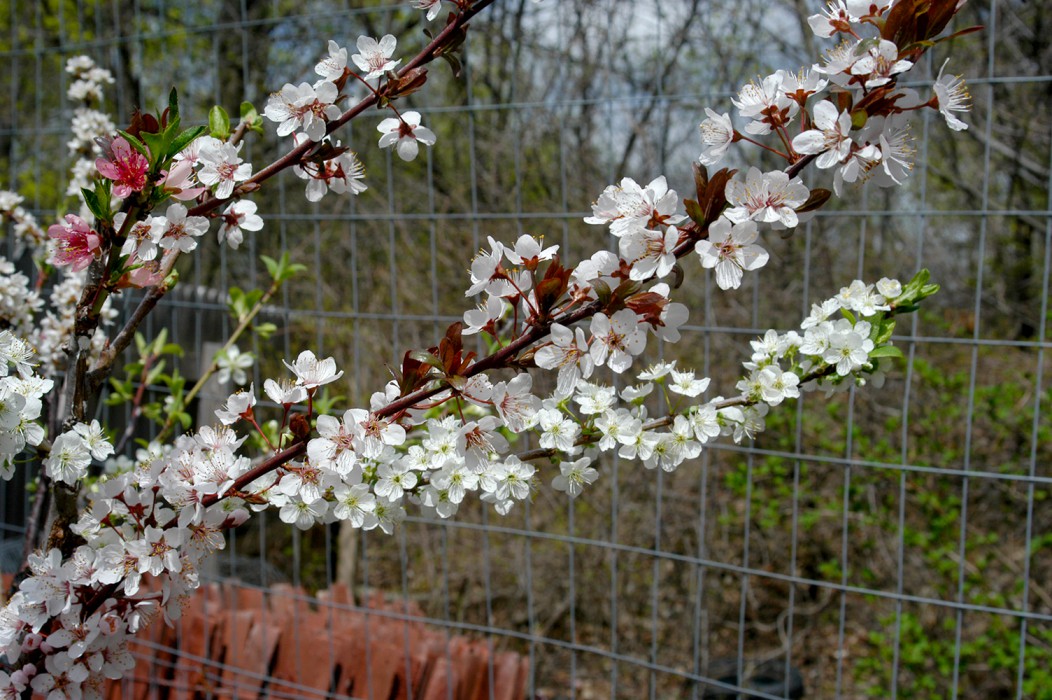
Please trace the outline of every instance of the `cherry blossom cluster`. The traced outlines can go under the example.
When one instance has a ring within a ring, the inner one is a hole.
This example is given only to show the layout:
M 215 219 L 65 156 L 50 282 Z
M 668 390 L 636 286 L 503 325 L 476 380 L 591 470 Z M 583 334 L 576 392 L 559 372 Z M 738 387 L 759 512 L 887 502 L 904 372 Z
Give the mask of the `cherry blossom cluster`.
M 873 181 L 882 188 L 900 184 L 909 176 L 915 151 L 908 130 L 908 113 L 925 107 L 939 110 L 954 131 L 968 128 L 956 115 L 970 108 L 970 95 L 962 79 L 945 73 L 944 63 L 927 99 L 913 89 L 897 87 L 895 77 L 913 67 L 915 57 L 924 51 L 916 45 L 900 46 L 887 37 L 892 1 L 832 0 L 824 12 L 808 18 L 811 27 L 817 36 L 838 38 L 842 42 L 826 53 L 822 61 L 796 73 L 780 70 L 744 86 L 733 101 L 740 117 L 747 122 L 742 133 L 735 128 L 729 116 L 706 109 L 708 117 L 700 126 L 704 147 L 700 160 L 705 166 L 720 163 L 732 143 L 744 140 L 778 154 L 791 163 L 809 156 L 819 169 L 833 169 L 833 188 L 839 195 L 845 183 Z M 744 187 L 738 190 L 739 220 L 747 213 L 756 221 L 755 209 L 763 208 L 767 222 L 777 219 L 766 203 L 773 199 L 796 203 L 807 192 L 798 185 L 789 193 L 787 182 L 767 183 L 768 174 L 751 172 Z M 777 223 L 789 227 L 796 225 L 791 216 Z M 950 16 L 965 2 L 944 9 Z M 756 141 L 761 136 L 774 145 Z
M 621 389 L 580 379 L 544 398 L 534 394 L 529 372 L 492 384 L 481 374 L 454 393 L 447 389 L 428 398 L 426 404 L 469 402 L 469 410 L 432 418 L 425 405 L 414 405 L 390 420 L 379 415 L 400 393 L 397 381 L 372 397 L 370 410 L 349 408 L 341 417 L 317 416 L 316 434 L 294 458 L 271 470 L 259 470 L 241 450 L 248 436 L 237 434 L 238 427 L 259 428 L 253 389 L 232 395 L 216 415 L 221 423 L 178 438 L 172 446 L 141 450 L 133 467 L 103 482 L 73 530 L 87 541 L 64 563 L 57 549 L 34 557 L 29 575 L 0 617 L 0 649 L 17 670 L 7 678 L 13 685 L 41 691 L 90 691 L 92 679 L 119 677 L 126 668 L 125 637 L 157 614 L 176 620 L 186 597 L 197 585 L 201 558 L 225 546 L 221 531 L 245 522 L 252 511 L 275 507 L 281 520 L 300 528 L 341 520 L 360 528 L 392 531 L 411 505 L 440 518 L 452 517 L 471 493 L 504 514 L 537 489 L 537 468 L 527 460 L 543 458 L 558 462 L 551 486 L 575 498 L 600 475 L 592 465 L 602 451 L 668 471 L 699 455 L 704 445 L 724 434 L 739 442 L 762 431 L 767 410 L 805 389 L 875 373 L 876 330 L 896 305 L 913 300 L 897 281 L 884 279 L 875 286 L 857 281 L 815 307 L 798 332 L 769 331 L 756 342 L 737 396 L 697 402 L 711 382 L 671 363 L 660 363 L 636 374 L 640 383 Z M 266 380 L 265 395 L 282 412 L 282 448 L 289 449 L 290 411 L 309 403 L 319 388 L 341 378 L 335 362 L 306 351 L 288 365 L 295 380 Z M 77 424 L 54 440 L 44 465 L 50 477 L 70 484 L 82 479 L 91 462 L 100 463 L 113 452 L 98 423 Z M 39 414 L 39 396 L 49 388 L 38 380 L 35 395 L 8 389 L 7 378 L 1 381 L 0 428 L 17 424 L 19 414 Z M 10 333 L 0 336 L 0 354 L 21 373 L 32 377 L 25 352 Z M 515 455 L 510 437 L 527 431 L 535 433 L 540 451 Z M 652 419 L 647 398 L 662 393 L 665 408 Z M 553 351 L 566 332 L 558 331 L 536 351 Z M 517 250 L 542 253 L 539 242 L 519 240 Z M 575 358 L 576 366 L 595 369 L 590 351 Z M 18 664 L 19 658 L 40 651 L 45 659 Z
M 264 224 L 246 195 L 283 167 L 307 181 L 307 199 L 365 190 L 362 163 L 331 132 L 373 103 L 395 114 L 379 123 L 379 145 L 410 161 L 436 140 L 415 111 L 400 112 L 392 103 L 421 87 L 426 77 L 414 59 L 401 69 L 394 36 L 358 38 L 355 54 L 331 41 L 314 83 L 288 84 L 270 98 L 264 113 L 294 145 L 289 154 L 257 174 L 239 156 L 251 113 L 232 131 L 221 109 L 209 126 L 179 131 L 177 96 L 160 116 L 140 115 L 128 130 L 107 133 L 94 160 L 94 188 L 82 191 L 87 211 L 50 226 L 49 264 L 62 268 L 45 314 L 38 293 L 10 262 L 0 260 L 1 315 L 9 330 L 0 331 L 0 476 L 10 479 L 23 451 L 33 447 L 46 481 L 77 489 L 90 478 L 94 486 L 68 524 L 83 543 L 54 543 L 30 557 L 28 575 L 0 613 L 0 699 L 32 691 L 52 697 L 100 697 L 103 679 L 120 677 L 132 666 L 126 640 L 156 616 L 173 621 L 196 586 L 202 558 L 225 546 L 224 531 L 271 507 L 282 521 L 299 528 L 338 521 L 391 533 L 410 508 L 441 519 L 451 517 L 473 496 L 504 514 L 533 495 L 543 481 L 574 499 L 599 478 L 600 454 L 615 454 L 651 469 L 674 470 L 722 435 L 739 442 L 762 432 L 769 409 L 809 391 L 883 382 L 882 362 L 900 353 L 890 344 L 896 317 L 936 291 L 924 271 L 910 281 L 853 282 L 817 305 L 796 331 L 769 330 L 758 339 L 731 396 L 707 396 L 713 380 L 671 361 L 640 369 L 637 364 L 651 337 L 674 344 L 689 313 L 667 280 L 693 252 L 722 289 L 734 289 L 769 260 L 758 240 L 764 229 L 794 229 L 833 194 L 804 185 L 798 173 L 808 165 L 832 170 L 837 195 L 846 183 L 899 184 L 910 172 L 907 116 L 924 107 L 940 110 L 955 130 L 968 96 L 960 79 L 939 77 L 927 102 L 896 84 L 931 39 L 954 14 L 953 0 L 938 0 L 925 22 L 880 3 L 836 0 L 810 22 L 818 35 L 845 38 L 821 63 L 797 74 L 778 72 L 744 87 L 733 101 L 746 125 L 740 133 L 727 115 L 708 110 L 694 180 L 697 199 L 681 200 L 662 175 L 643 185 L 628 177 L 601 192 L 585 222 L 607 227 L 618 244 L 569 267 L 542 238 L 524 234 L 510 244 L 493 239 L 472 259 L 466 296 L 480 298 L 432 349 L 406 353 L 394 379 L 370 397 L 369 407 L 316 415 L 318 392 L 343 377 L 334 360 L 305 350 L 287 365 L 289 377 L 265 379 L 262 402 L 252 386 L 232 394 L 216 413 L 217 422 L 115 458 L 112 428 L 89 419 L 82 390 L 106 365 L 109 294 L 128 286 L 168 289 L 166 273 L 179 255 L 194 251 L 215 217 L 220 241 L 235 247 Z M 784 156 L 786 170 L 709 171 L 740 140 Z M 254 357 L 239 351 L 232 337 L 214 366 L 221 379 L 244 385 Z M 59 405 L 54 378 L 63 369 L 74 378 L 72 408 L 45 422 L 43 407 Z M 448 53 L 474 5 L 459 2 L 436 46 Z M 84 98 L 96 99 L 105 80 L 87 61 L 74 60 Z M 0 208 L 12 221 L 28 220 L 16 195 L 0 192 Z M 465 336 L 487 335 L 491 350 L 481 358 L 464 347 Z M 343 112 L 349 84 L 364 86 L 366 99 Z M 433 20 L 443 4 L 437 0 L 413 0 Z M 618 390 L 610 376 L 628 376 L 635 366 L 633 383 Z M 44 424 L 62 426 L 47 436 Z
M 373 95 L 408 94 L 420 86 L 415 84 L 416 74 L 405 85 L 394 73 L 402 60 L 393 58 L 398 41 L 392 34 L 378 39 L 361 35 L 356 42 L 357 53 L 348 54 L 348 49 L 330 40 L 327 55 L 314 67 L 319 79 L 313 83 L 285 84 L 281 91 L 271 95 L 264 112 L 266 117 L 277 124 L 278 136 L 292 135 L 296 146 L 309 142 L 318 144 L 294 166 L 295 175 L 307 181 L 306 196 L 309 201 L 318 201 L 328 192 L 358 194 L 366 189 L 364 168 L 355 153 L 327 135 L 331 123 L 343 117 L 338 103 L 348 96 L 342 92 L 352 78 Z M 421 115 L 415 111 L 399 112 L 392 104 L 387 105 L 397 115 L 383 120 L 378 125 L 380 149 L 392 147 L 401 159 L 409 161 L 417 157 L 420 143 L 430 146 L 436 142 L 435 134 L 421 123 Z M 437 14 L 439 3 L 433 2 L 427 4 L 429 20 Z M 388 85 L 381 85 L 386 76 Z M 358 70 L 348 65 L 348 59 Z
M 67 358 L 65 350 L 72 335 L 77 308 L 84 285 L 83 272 L 73 271 L 63 275 L 51 288 L 46 305 L 35 283 L 19 270 L 13 262 L 0 256 L 0 326 L 5 327 L 27 343 L 26 347 L 32 349 L 42 377 L 54 377 L 66 367 Z M 77 215 L 68 215 L 69 221 L 56 232 L 59 242 L 70 236 L 73 228 L 80 225 L 87 231 L 86 225 Z M 100 332 L 93 335 L 88 346 L 89 351 L 97 355 L 105 343 L 105 334 Z M 117 314 L 108 299 L 99 311 L 104 324 L 111 322 Z M 65 254 L 60 245 L 54 249 L 54 255 L 60 257 Z

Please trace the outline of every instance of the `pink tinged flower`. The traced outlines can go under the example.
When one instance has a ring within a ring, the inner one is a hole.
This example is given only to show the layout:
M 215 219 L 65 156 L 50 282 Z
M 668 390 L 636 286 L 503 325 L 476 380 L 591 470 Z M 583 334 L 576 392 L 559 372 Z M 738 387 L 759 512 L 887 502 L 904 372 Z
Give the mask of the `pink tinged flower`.
M 820 77 L 819 73 L 813 67 L 809 69 L 802 69 L 795 73 L 783 70 L 777 71 L 782 77 L 782 89 L 786 97 L 802 105 L 807 101 L 809 97 L 825 89 L 829 81 Z
M 702 267 L 709 269 L 715 268 L 717 284 L 721 289 L 736 289 L 740 286 L 744 271 L 758 269 L 766 264 L 769 258 L 768 253 L 759 246 L 754 244 L 758 236 L 758 230 L 755 222 L 747 221 L 733 225 L 729 219 L 722 217 L 709 227 L 709 239 L 696 242 L 695 249 L 701 259 Z
M 426 17 L 427 21 L 431 21 L 435 19 L 440 11 L 441 7 L 441 0 L 412 0 L 412 5 L 415 9 L 426 10 L 427 14 Z
M 431 130 L 420 125 L 421 117 L 417 111 L 410 111 L 402 114 L 400 120 L 396 118 L 387 118 L 380 122 L 377 129 L 383 134 L 379 140 L 379 148 L 386 148 L 394 146 L 399 157 L 405 161 L 412 161 L 418 156 L 418 142 L 430 146 L 436 142 L 436 136 Z
M 852 141 L 849 135 L 852 126 L 850 114 L 846 111 L 838 112 L 837 107 L 830 101 L 824 100 L 815 104 L 813 112 L 813 123 L 816 128 L 801 133 L 793 139 L 792 146 L 800 154 L 819 154 L 815 164 L 820 170 L 832 167 L 846 158 L 851 151 Z
M 227 143 L 220 143 L 219 147 L 202 149 L 199 155 L 199 161 L 203 166 L 198 174 L 200 182 L 210 187 L 216 187 L 215 196 L 220 199 L 225 199 L 230 197 L 236 184 L 246 180 L 252 175 L 252 166 L 248 163 L 243 163 L 239 155 L 240 146 L 236 147 Z
M 472 296 L 483 291 L 495 296 L 503 296 L 502 292 L 506 282 L 503 278 L 504 274 L 501 265 L 505 250 L 503 244 L 490 237 L 491 250 L 479 252 L 472 261 L 470 269 L 470 277 L 473 285 L 465 291 L 465 296 Z
M 851 13 L 843 0 L 830 0 L 823 14 L 812 15 L 808 19 L 808 23 L 816 36 L 828 38 L 839 32 L 849 34 L 853 31 L 852 24 L 858 24 L 859 16 Z
M 579 379 L 590 377 L 594 369 L 594 362 L 590 354 L 585 334 L 582 328 L 571 329 L 558 323 L 553 323 L 550 330 L 551 343 L 538 349 L 535 355 L 536 364 L 543 369 L 558 369 L 558 379 L 556 393 L 560 396 L 568 396 L 572 394 Z
M 136 150 L 122 137 L 117 137 L 110 142 L 107 153 L 96 160 L 96 167 L 100 174 L 114 183 L 112 191 L 113 196 L 121 198 L 127 197 L 130 193 L 142 191 L 147 183 L 147 174 L 149 167 L 149 162 L 147 158 Z
M 126 240 L 121 252 L 122 255 L 135 255 L 138 261 L 150 261 L 156 258 L 158 250 L 158 244 L 162 231 L 162 226 L 154 226 L 157 220 L 153 217 L 148 217 L 144 220 L 135 222 L 128 230 Z M 126 219 L 126 213 L 118 212 L 114 217 L 114 230 L 122 230 Z
M 45 672 L 37 674 L 31 681 L 31 686 L 34 691 L 50 700 L 58 700 L 67 698 L 76 699 L 83 697 L 82 686 L 91 673 L 84 664 L 75 662 L 68 653 L 53 653 L 46 656 L 44 662 Z
M 70 214 L 65 216 L 66 223 L 49 226 L 48 233 L 49 237 L 55 242 L 52 251 L 50 262 L 57 266 L 69 265 L 73 271 L 80 271 L 86 268 L 95 258 L 100 256 L 102 252 L 100 237 L 90 227 L 85 221 L 78 216 Z
M 741 223 L 747 220 L 769 223 L 777 222 L 789 228 L 795 227 L 799 220 L 795 208 L 801 206 L 808 198 L 810 192 L 799 177 L 791 179 L 784 171 L 762 172 L 753 166 L 749 171 L 744 182 L 736 177 L 729 182 L 726 188 L 726 196 L 732 207 L 723 214 L 734 223 Z
M 737 99 L 732 98 L 732 102 L 739 110 L 740 116 L 753 119 L 744 129 L 750 134 L 759 135 L 770 133 L 772 127 L 788 124 L 799 109 L 799 105 L 787 97 L 782 85 L 784 75 L 779 71 L 763 78 L 759 83 L 751 82 L 741 88 Z
M 638 316 L 630 309 L 622 309 L 609 317 L 603 313 L 598 313 L 593 318 L 589 329 L 593 337 L 589 351 L 596 367 L 605 364 L 618 374 L 631 366 L 633 357 L 644 351 L 646 343 L 646 334 Z
M 339 194 L 349 193 L 357 195 L 369 188 L 363 182 L 365 175 L 365 168 L 354 152 L 347 151 L 322 163 L 308 162 L 293 167 L 293 171 L 299 178 L 307 180 L 306 197 L 311 202 L 320 201 L 329 190 Z M 340 141 L 334 141 L 333 147 L 340 149 Z M 305 137 L 296 138 L 297 146 Z
M 167 209 L 164 217 L 158 217 L 154 220 L 161 233 L 158 245 L 162 248 L 176 250 L 186 253 L 194 250 L 197 246 L 197 239 L 208 231 L 209 223 L 208 219 L 200 216 L 187 216 L 188 211 L 185 205 L 178 203 L 173 203 Z
M 505 247 L 504 254 L 513 265 L 523 265 L 534 269 L 539 262 L 552 259 L 558 251 L 559 246 L 555 245 L 544 248 L 542 243 L 543 237 L 539 239 L 527 234 L 522 234 L 511 248 Z
M 128 273 L 125 280 L 130 287 L 142 288 L 156 286 L 162 283 L 165 276 L 160 267 L 160 261 L 153 260 L 144 262 L 138 267 Z
M 214 149 L 219 147 L 223 142 L 209 135 L 205 135 L 196 139 L 186 146 L 184 149 L 174 156 L 174 161 L 179 162 L 186 161 L 192 168 L 198 164 L 201 151 L 208 149 Z
M 307 400 L 307 392 L 303 387 L 292 383 L 291 380 L 284 380 L 280 383 L 272 379 L 267 379 L 264 383 L 264 392 L 270 400 L 287 408 L 294 404 L 303 402 Z
M 256 402 L 252 385 L 250 385 L 248 391 L 240 391 L 230 395 L 227 401 L 223 407 L 215 411 L 215 415 L 223 425 L 231 425 L 238 420 L 243 418 L 246 419 L 252 418 L 253 414 L 253 408 Z
M 329 56 L 321 60 L 315 67 L 315 72 L 326 80 L 335 81 L 343 77 L 347 62 L 348 56 L 347 49 L 339 46 L 335 41 L 329 40 L 328 45 Z
M 507 428 L 515 433 L 522 432 L 532 421 L 541 404 L 540 399 L 530 393 L 532 386 L 532 377 L 526 373 L 521 373 L 508 382 L 499 382 L 493 386 L 492 399 L 495 408 Z
M 632 234 L 628 234 L 620 239 L 620 252 L 625 259 L 631 261 L 630 279 L 640 281 L 654 277 L 663 278 L 671 272 L 676 262 L 674 251 L 679 239 L 679 232 L 676 227 L 671 226 L 663 231 L 659 230 L 642 229 Z
M 729 115 L 725 113 L 721 115 L 706 107 L 707 119 L 699 125 L 699 129 L 701 137 L 703 149 L 698 161 L 703 165 L 708 166 L 717 164 L 722 159 L 730 145 L 734 142 L 735 130 L 730 120 Z
M 401 61 L 391 59 L 396 47 L 397 41 L 393 35 L 387 34 L 378 41 L 371 37 L 362 36 L 358 38 L 356 43 L 359 53 L 352 55 L 351 59 L 358 68 L 366 73 L 362 76 L 365 80 L 377 78 L 396 68 Z
M 225 242 L 232 248 L 236 249 L 243 241 L 243 231 L 259 231 L 263 226 L 263 219 L 256 214 L 257 206 L 254 201 L 240 200 L 230 205 L 224 212 L 221 219 L 222 223 L 219 229 L 219 243 Z
M 933 88 L 938 109 L 951 129 L 957 131 L 968 129 L 966 124 L 955 116 L 952 112 L 966 112 L 970 110 L 971 104 L 971 96 L 963 79 L 959 76 L 948 75 L 944 77 L 943 73 L 948 62 L 948 58 L 941 67 Z
M 301 128 L 304 134 L 313 141 L 320 141 L 326 134 L 326 122 L 338 118 L 341 114 L 339 107 L 334 104 L 339 91 L 333 82 L 323 81 L 314 86 L 304 82 L 297 86 L 287 83 L 280 93 L 272 94 L 264 111 L 265 117 L 280 124 L 276 131 L 279 136 L 286 136 Z
M 910 69 L 913 65 L 911 61 L 898 59 L 898 48 L 894 42 L 882 38 L 876 46 L 871 46 L 862 57 L 855 61 L 850 70 L 852 75 L 866 77 L 864 88 L 870 89 L 884 85 L 890 82 L 892 76 Z
M 163 190 L 176 200 L 185 201 L 196 199 L 207 188 L 200 186 L 196 186 L 193 177 L 193 163 L 189 160 L 178 160 L 175 164 L 163 177 L 160 182 Z
M 312 351 L 307 350 L 301 352 L 293 364 L 283 361 L 286 367 L 296 375 L 298 384 L 310 391 L 320 386 L 337 380 L 343 376 L 343 371 L 337 371 L 335 358 L 330 357 L 320 361 Z
M 631 178 L 623 178 L 619 185 L 609 185 L 592 205 L 593 215 L 584 219 L 587 224 L 604 225 L 623 218 L 638 218 L 645 219 L 649 209 L 642 187 Z
M 332 469 L 346 478 L 353 471 L 358 460 L 358 456 L 355 450 L 355 442 L 360 432 L 352 414 L 345 414 L 343 421 L 331 416 L 322 415 L 317 418 L 316 427 L 319 436 L 308 443 L 308 456 L 312 465 Z
M 488 296 L 485 303 L 472 310 L 466 311 L 463 316 L 465 327 L 462 332 L 466 335 L 474 334 L 483 331 L 496 338 L 496 324 L 504 314 L 510 308 L 504 300 L 496 296 Z
M 132 541 L 127 544 L 128 551 L 134 553 L 139 559 L 138 569 L 139 573 L 149 573 L 154 576 L 158 576 L 165 571 L 180 572 L 182 565 L 179 548 L 183 543 L 187 531 L 177 528 L 164 529 L 147 525 L 144 530 L 142 539 Z
M 864 181 L 867 176 L 877 167 L 882 159 L 882 153 L 875 145 L 869 144 L 861 148 L 853 148 L 847 159 L 834 171 L 834 192 L 840 196 L 844 182 L 853 183 L 860 180 Z
M 406 436 L 405 429 L 396 423 L 391 423 L 363 409 L 349 409 L 344 413 L 344 424 L 353 425 L 357 440 L 356 446 L 360 448 L 361 453 L 365 458 L 375 459 L 380 457 L 383 452 L 385 445 L 396 446 L 403 444 Z

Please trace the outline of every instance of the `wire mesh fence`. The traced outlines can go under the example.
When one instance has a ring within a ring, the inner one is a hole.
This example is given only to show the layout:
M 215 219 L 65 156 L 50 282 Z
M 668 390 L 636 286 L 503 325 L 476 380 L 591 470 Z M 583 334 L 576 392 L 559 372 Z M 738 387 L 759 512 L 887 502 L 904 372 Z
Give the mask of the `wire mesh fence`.
M 767 431 L 752 445 L 716 444 L 671 474 L 609 460 L 589 497 L 570 502 L 548 489 L 504 518 L 467 504 L 451 522 L 411 515 L 393 536 L 327 527 L 292 532 L 270 514 L 232 535 L 211 576 L 237 578 L 263 589 L 282 582 L 312 593 L 344 583 L 358 594 L 348 608 L 366 611 L 382 595 L 386 615 L 482 641 L 492 658 L 507 650 L 528 658 L 527 697 L 659 697 L 1052 697 L 1052 515 L 1047 506 L 1052 478 L 1045 374 L 1049 280 L 1052 51 L 1045 32 L 1052 5 L 1011 0 L 972 1 L 961 18 L 986 30 L 948 42 L 912 77 L 918 90 L 930 85 L 946 56 L 973 88 L 969 131 L 960 136 L 928 116 L 915 129 L 916 160 L 910 184 L 893 192 L 850 188 L 840 208 L 823 212 L 789 238 L 769 241 L 769 267 L 733 294 L 721 294 L 700 267 L 688 270 L 680 299 L 692 309 L 684 342 L 650 354 L 694 366 L 715 379 L 735 377 L 751 340 L 768 327 L 788 328 L 854 277 L 908 276 L 926 266 L 943 289 L 928 310 L 899 326 L 896 340 L 906 355 L 882 387 L 807 398 L 770 414 Z M 305 202 L 301 180 L 281 176 L 260 205 L 268 225 L 236 252 L 209 241 L 181 271 L 181 288 L 144 330 L 149 337 L 165 325 L 188 350 L 183 371 L 193 378 L 231 328 L 223 295 L 231 285 L 252 289 L 266 278 L 257 256 L 285 252 L 309 267 L 266 312 L 281 332 L 257 347 L 256 385 L 304 347 L 335 356 L 348 373 L 339 389 L 349 405 L 364 405 L 408 347 L 428 348 L 465 309 L 468 255 L 490 236 L 507 241 L 522 233 L 543 234 L 572 261 L 609 242 L 581 219 L 602 187 L 626 175 L 642 181 L 665 173 L 675 190 L 687 192 L 703 107 L 723 109 L 741 84 L 774 68 L 810 64 L 820 47 L 806 30 L 805 3 L 593 0 L 507 0 L 474 21 L 460 78 L 439 67 L 413 102 L 439 137 L 435 149 L 407 165 L 372 147 L 379 111 L 343 136 L 363 157 L 370 189 L 359 197 Z M 156 108 L 177 85 L 186 118 L 202 121 L 214 102 L 234 113 L 243 98 L 261 105 L 281 84 L 307 79 L 327 40 L 395 33 L 406 51 L 423 44 L 421 14 L 406 3 L 146 0 L 11 2 L 0 34 L 8 108 L 0 108 L 0 150 L 6 187 L 20 190 L 44 221 L 62 207 L 69 119 L 62 65 L 84 52 L 117 75 L 108 103 L 120 122 L 137 106 Z M 0 484 L 5 550 L 19 551 L 25 483 Z M 281 151 L 273 135 L 246 144 L 246 159 L 261 164 Z M 302 642 L 317 653 L 336 654 L 337 637 L 330 632 Z M 217 386 L 198 408 L 203 416 L 229 393 Z M 354 697 L 374 697 L 378 692 L 367 682 Z M 127 314 L 137 299 L 129 293 L 118 303 Z M 492 698 L 498 671 L 485 667 Z

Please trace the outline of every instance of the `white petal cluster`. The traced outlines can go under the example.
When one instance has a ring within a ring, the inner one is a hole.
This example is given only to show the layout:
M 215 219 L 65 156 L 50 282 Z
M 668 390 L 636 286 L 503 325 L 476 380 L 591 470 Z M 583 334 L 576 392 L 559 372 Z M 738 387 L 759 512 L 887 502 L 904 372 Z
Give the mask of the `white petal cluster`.
M 342 147 L 340 141 L 327 137 L 323 142 L 339 154 L 324 160 L 318 159 L 303 161 L 298 165 L 293 167 L 293 171 L 296 176 L 307 181 L 306 198 L 312 202 L 320 201 L 329 190 L 337 194 L 349 193 L 355 196 L 366 190 L 367 186 L 363 181 L 365 177 L 365 169 L 355 153 Z M 294 137 L 297 145 L 307 138 L 297 133 Z
M 34 215 L 25 209 L 22 205 L 24 198 L 16 193 L 5 190 L 0 190 L 0 216 L 6 222 L 10 222 L 15 243 L 14 258 L 20 257 L 27 246 L 36 253 L 41 251 L 46 246 L 48 239 L 46 232 L 39 224 Z
M 324 79 L 315 83 L 285 84 L 281 91 L 270 96 L 264 112 L 267 118 L 278 123 L 277 134 L 284 137 L 300 130 L 312 141 L 319 141 L 326 135 L 326 123 L 340 116 L 340 109 L 334 103 L 338 95 L 338 89 L 334 83 Z
M 97 108 L 103 100 L 105 86 L 115 82 L 111 72 L 96 65 L 92 59 L 84 54 L 67 59 L 65 70 L 73 78 L 67 90 L 68 98 L 76 104 L 71 123 L 72 137 L 67 143 L 68 153 L 75 158 L 71 171 L 71 177 L 67 185 L 66 196 L 81 197 L 81 188 L 91 188 L 91 179 L 96 173 L 94 169 L 94 160 L 103 153 L 96 139 L 111 136 L 117 128 L 110 116 Z
M 399 117 L 386 118 L 379 123 L 377 129 L 382 135 L 379 140 L 379 148 L 385 148 L 394 147 L 396 154 L 404 161 L 412 161 L 417 157 L 420 143 L 431 147 L 436 141 L 436 136 L 433 131 L 421 125 L 421 115 L 415 111 L 403 112 Z
M 0 334 L 0 480 L 9 480 L 14 474 L 16 456 L 28 446 L 37 446 L 44 440 L 44 430 L 40 422 L 44 398 L 52 389 L 55 383 L 50 379 L 44 379 L 34 373 L 34 354 L 27 341 L 4 329 Z

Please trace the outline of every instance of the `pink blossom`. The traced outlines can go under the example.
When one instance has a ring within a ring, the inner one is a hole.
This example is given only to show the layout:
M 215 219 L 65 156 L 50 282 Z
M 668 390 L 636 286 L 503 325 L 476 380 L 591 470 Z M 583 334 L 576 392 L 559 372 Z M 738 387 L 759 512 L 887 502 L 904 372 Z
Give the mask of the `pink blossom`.
M 114 181 L 113 195 L 122 198 L 126 197 L 132 192 L 142 191 L 147 181 L 146 175 L 149 168 L 149 163 L 146 157 L 131 147 L 127 140 L 122 137 L 118 137 L 109 143 L 109 152 L 105 156 L 96 160 L 96 168 L 103 177 Z
M 176 163 L 164 176 L 160 182 L 165 192 L 169 193 L 174 200 L 187 201 L 195 199 L 207 188 L 201 186 L 195 186 L 192 178 L 193 172 L 193 163 L 188 160 L 181 160 Z
M 164 275 L 161 270 L 160 265 L 160 261 L 156 260 L 141 262 L 141 265 L 125 275 L 121 282 L 122 285 L 126 285 L 138 288 L 157 286 L 164 280 Z
M 78 216 L 70 214 L 65 216 L 66 224 L 56 224 L 49 227 L 48 234 L 55 242 L 50 262 L 57 266 L 70 265 L 73 271 L 80 271 L 86 268 L 94 258 L 101 254 L 101 239 L 84 220 Z

